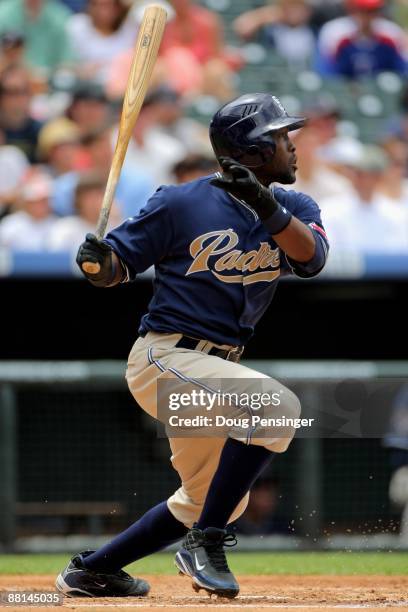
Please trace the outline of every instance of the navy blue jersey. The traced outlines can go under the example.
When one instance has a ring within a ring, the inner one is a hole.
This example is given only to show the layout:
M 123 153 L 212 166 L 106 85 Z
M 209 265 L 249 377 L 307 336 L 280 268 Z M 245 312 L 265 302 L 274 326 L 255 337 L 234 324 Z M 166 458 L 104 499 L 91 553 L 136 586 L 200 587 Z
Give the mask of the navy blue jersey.
M 106 239 L 128 269 L 128 280 L 133 280 L 137 274 L 155 265 L 154 295 L 149 305 L 148 312 L 142 319 L 139 332 L 181 333 L 199 339 L 206 339 L 217 344 L 244 345 L 252 335 L 256 324 L 272 301 L 280 275 L 294 273 L 303 277 L 315 276 L 324 266 L 328 247 L 317 204 L 309 197 L 298 192 L 275 189 L 274 195 L 277 201 L 299 219 L 310 226 L 316 238 L 316 255 L 310 263 L 300 265 L 288 259 L 275 242 L 253 210 L 247 205 L 209 183 L 211 177 L 205 177 L 183 185 L 161 187 L 149 200 L 138 216 L 129 219 L 107 235 Z

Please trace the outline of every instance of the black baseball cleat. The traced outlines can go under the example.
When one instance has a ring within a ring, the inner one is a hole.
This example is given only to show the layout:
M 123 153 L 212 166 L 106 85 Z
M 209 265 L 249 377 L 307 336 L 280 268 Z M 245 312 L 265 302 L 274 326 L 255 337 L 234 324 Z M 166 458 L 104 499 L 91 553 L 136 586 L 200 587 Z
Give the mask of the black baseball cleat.
M 56 583 L 56 589 L 68 597 L 118 597 L 141 596 L 147 595 L 150 589 L 150 585 L 145 581 L 141 579 L 132 577 L 122 570 L 112 574 L 95 572 L 87 569 L 84 565 L 83 559 L 95 551 L 86 551 L 77 554 L 72 558 L 69 564 L 57 578 Z
M 209 527 L 203 530 L 194 527 L 187 532 L 182 546 L 175 556 L 175 563 L 181 573 L 192 577 L 194 590 L 204 589 L 210 594 L 214 594 L 224 597 L 233 598 L 239 594 L 239 586 L 234 576 L 229 569 L 225 553 L 224 546 L 234 546 L 237 542 L 235 536 L 222 529 Z

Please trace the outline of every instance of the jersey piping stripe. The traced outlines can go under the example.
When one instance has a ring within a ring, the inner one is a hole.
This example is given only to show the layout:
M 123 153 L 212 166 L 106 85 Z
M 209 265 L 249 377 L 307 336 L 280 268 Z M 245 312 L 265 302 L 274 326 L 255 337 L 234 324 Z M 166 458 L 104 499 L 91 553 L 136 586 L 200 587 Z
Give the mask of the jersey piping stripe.
M 317 234 L 322 244 L 325 255 L 326 260 L 328 255 L 328 250 L 327 245 L 325 241 L 320 234 Z
M 309 224 L 309 228 L 310 227 L 321 234 L 327 241 L 328 239 L 326 232 L 317 224 L 318 223 L 313 222 Z
M 218 392 L 193 378 L 187 377 L 177 370 L 173 368 L 167 368 L 158 360 L 153 358 L 152 347 L 149 347 L 148 352 L 148 360 L 150 364 L 155 365 L 163 372 L 169 371 L 185 382 L 193 383 L 207 391 L 212 394 L 217 394 Z M 256 426 L 249 428 L 246 438 L 246 444 L 249 445 L 251 441 L 252 436 L 256 429 Z M 250 407 L 243 407 L 248 410 L 252 418 L 253 413 Z
M 232 194 L 228 192 L 231 197 L 240 204 L 250 211 L 256 220 L 260 219 L 259 218 L 255 210 L 248 205 L 245 201 L 239 199 L 235 196 Z M 217 178 L 222 179 L 223 177 L 222 173 L 218 172 L 215 173 L 215 174 Z
M 148 352 L 148 360 L 150 364 L 155 365 L 163 372 L 167 371 L 166 370 L 159 361 L 154 359 L 152 355 L 152 349 L 153 348 L 149 347 Z
M 241 200 L 230 194 L 233 199 L 236 200 L 236 201 L 250 212 L 251 212 L 254 217 L 256 221 L 260 218 L 259 217 L 255 211 L 248 205 L 242 200 Z

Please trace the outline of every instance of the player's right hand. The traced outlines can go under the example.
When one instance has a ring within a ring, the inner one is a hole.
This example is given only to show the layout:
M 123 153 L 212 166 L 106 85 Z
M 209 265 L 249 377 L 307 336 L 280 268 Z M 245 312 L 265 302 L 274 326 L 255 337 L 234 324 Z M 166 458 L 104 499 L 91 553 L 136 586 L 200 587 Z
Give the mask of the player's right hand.
M 219 162 L 223 172 L 210 181 L 211 184 L 230 193 L 237 198 L 244 201 L 255 210 L 262 220 L 266 219 L 272 215 L 280 205 L 275 200 L 271 191 L 265 187 L 260 183 L 255 175 L 250 169 L 230 158 L 224 157 L 220 157 Z
M 107 286 L 113 281 L 114 273 L 114 267 L 112 259 L 112 249 L 108 244 L 100 240 L 92 233 L 88 233 L 85 240 L 80 246 L 77 254 L 76 261 L 81 271 L 90 282 L 96 286 Z M 85 271 L 82 266 L 86 262 L 98 264 L 100 269 L 95 275 Z

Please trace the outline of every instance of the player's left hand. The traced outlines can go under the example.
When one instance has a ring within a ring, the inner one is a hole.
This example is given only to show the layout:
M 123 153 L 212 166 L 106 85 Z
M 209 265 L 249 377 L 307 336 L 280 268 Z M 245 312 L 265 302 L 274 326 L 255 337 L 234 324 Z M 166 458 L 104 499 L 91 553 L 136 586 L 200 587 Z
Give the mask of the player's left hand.
M 88 233 L 85 240 L 80 246 L 76 258 L 76 262 L 84 276 L 93 284 L 96 286 L 104 287 L 109 285 L 113 279 L 114 275 L 114 268 L 112 256 L 112 248 L 107 244 L 100 240 L 93 233 Z M 100 267 L 100 271 L 95 274 L 87 273 L 82 266 L 86 262 L 97 263 Z
M 223 172 L 215 178 L 210 181 L 211 184 L 231 194 L 237 198 L 244 201 L 256 211 L 261 220 L 267 219 L 276 211 L 279 205 L 274 198 L 270 190 L 260 183 L 253 172 L 248 168 L 230 158 L 220 158 L 219 162 Z

